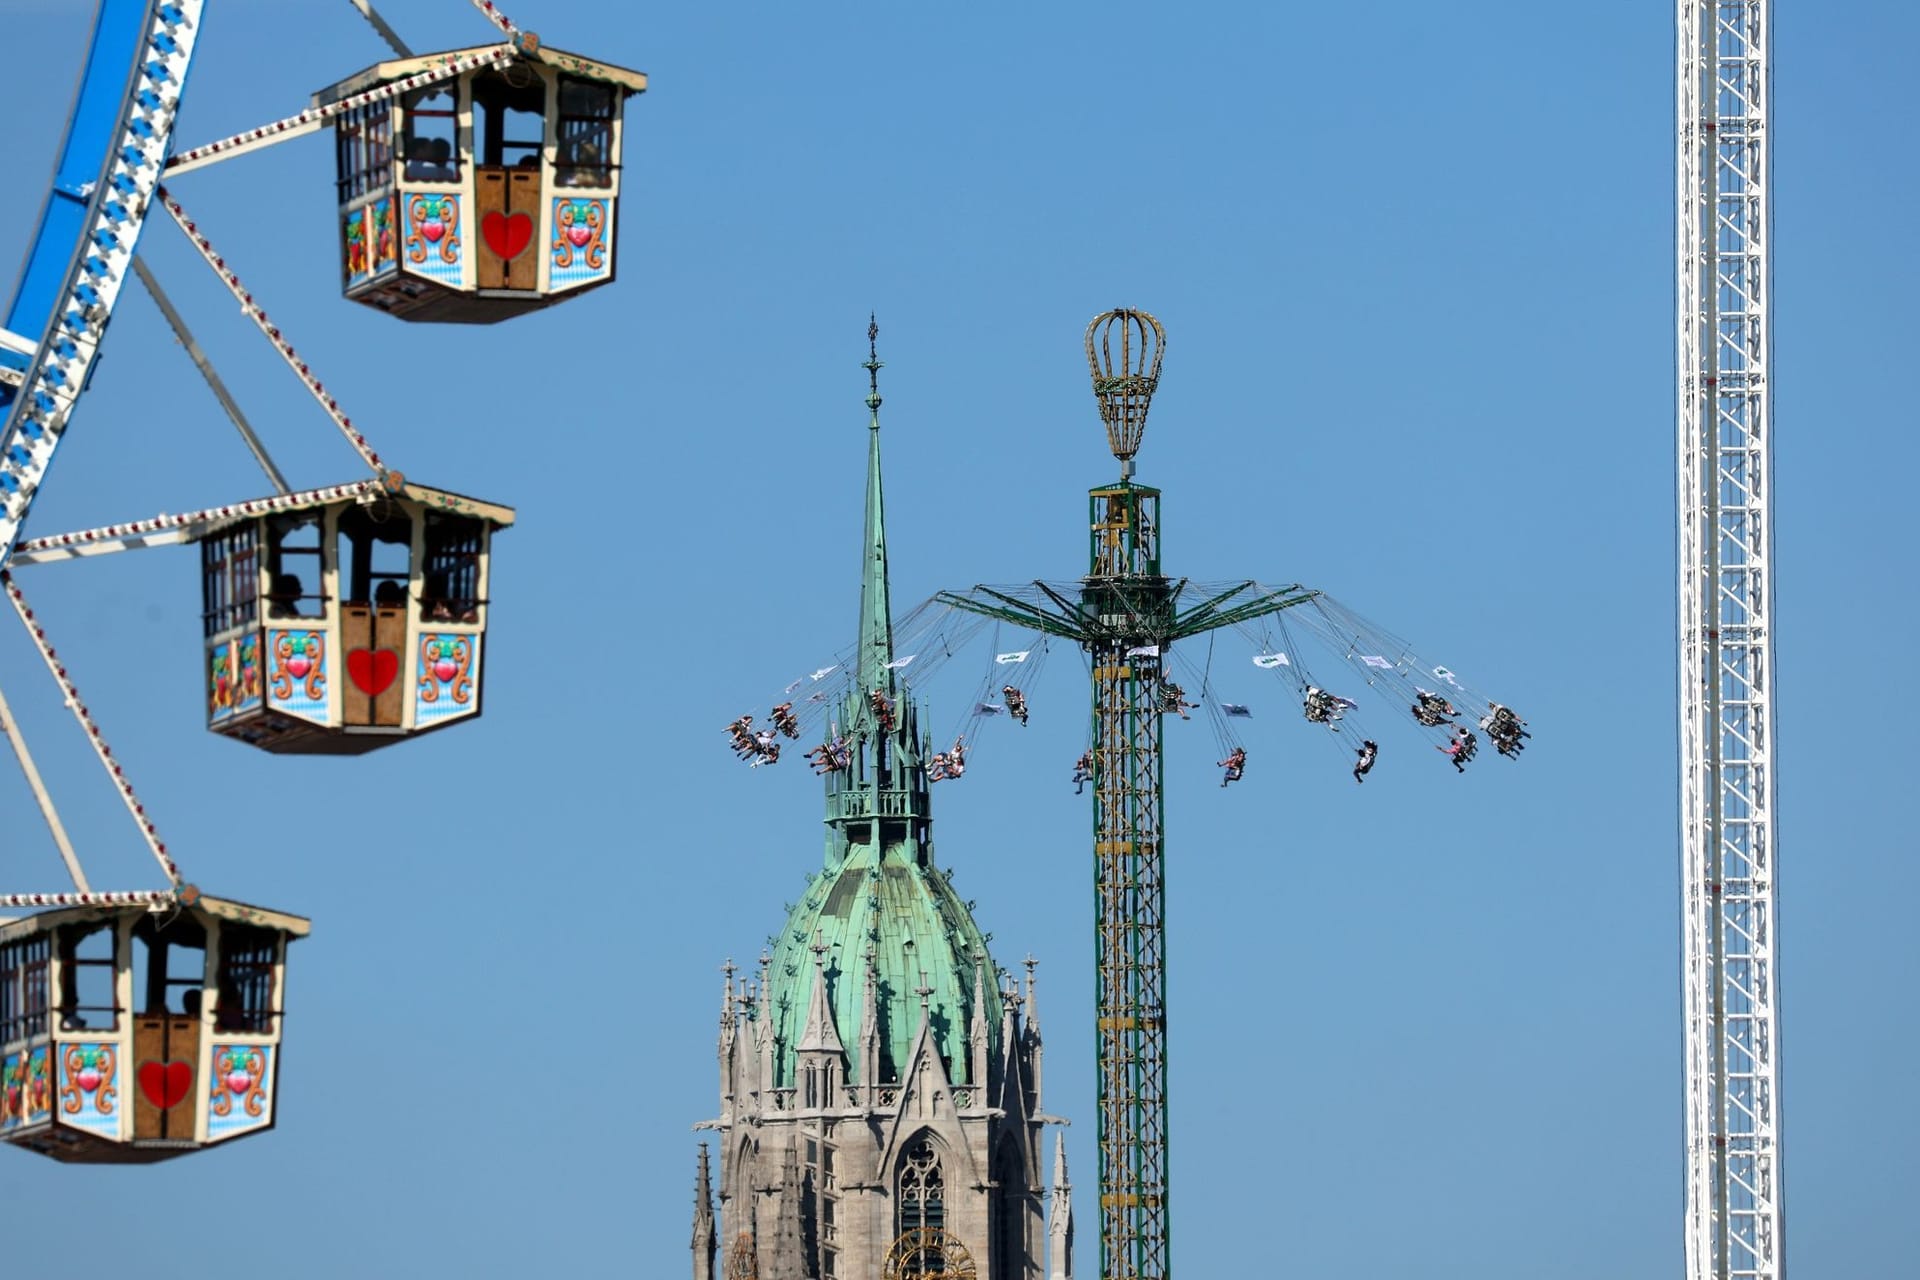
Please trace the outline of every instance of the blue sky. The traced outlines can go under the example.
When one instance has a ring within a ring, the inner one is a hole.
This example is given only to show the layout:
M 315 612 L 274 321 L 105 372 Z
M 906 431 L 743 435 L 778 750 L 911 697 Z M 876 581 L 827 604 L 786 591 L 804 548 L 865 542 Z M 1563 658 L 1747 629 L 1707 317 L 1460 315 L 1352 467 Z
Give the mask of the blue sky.
M 418 480 L 516 505 L 522 523 L 498 543 L 485 718 L 359 761 L 273 759 L 200 730 L 196 560 L 174 550 L 20 574 L 188 875 L 212 891 L 313 916 L 292 971 L 279 1131 L 159 1169 L 68 1169 L 0 1152 L 15 1268 L 70 1262 L 77 1241 L 145 1241 L 150 1275 L 204 1275 L 198 1237 L 296 1276 L 684 1274 L 696 1122 L 714 1113 L 719 964 L 755 953 L 819 856 L 819 787 L 802 768 L 739 769 L 720 727 L 850 639 L 857 609 L 866 315 L 879 313 L 895 601 L 904 607 L 942 588 L 1080 573 L 1085 488 L 1112 478 L 1078 347 L 1087 318 L 1117 304 L 1156 312 L 1170 344 L 1139 473 L 1164 489 L 1169 571 L 1321 586 L 1522 710 L 1536 738 L 1518 766 L 1487 754 L 1463 779 L 1387 717 L 1381 765 L 1361 789 L 1272 684 L 1246 680 L 1248 780 L 1222 792 L 1203 721 L 1168 733 L 1175 1258 L 1185 1275 L 1241 1268 L 1338 1280 L 1398 1269 L 1490 1280 L 1607 1280 L 1680 1271 L 1681 1084 L 1674 728 L 1670 6 L 1421 5 L 603 6 L 524 0 L 507 11 L 552 44 L 651 72 L 653 91 L 630 105 L 618 284 L 500 328 L 403 326 L 337 297 L 330 145 L 315 138 L 180 178 L 179 196 L 384 455 Z M 1920 759 L 1898 726 L 1865 723 L 1920 616 L 1903 580 L 1917 424 L 1899 372 L 1912 358 L 1915 263 L 1896 248 L 1917 192 L 1896 135 L 1917 19 L 1903 5 L 1780 6 L 1776 29 L 1776 570 L 1788 1262 L 1837 1277 L 1912 1273 L 1906 1198 L 1920 1122 L 1895 1099 L 1920 1036 L 1902 1010 L 1920 973 L 1915 837 L 1896 800 Z M 1047 1110 L 1068 1116 L 1085 1275 L 1095 1270 L 1090 899 L 1085 812 L 1065 779 L 1084 734 L 1084 693 L 1067 658 L 1050 664 L 1025 733 L 997 725 L 964 784 L 936 793 L 937 842 L 1003 962 L 1038 955 L 1048 1036 Z M 37 534 L 259 495 L 266 486 L 146 298 L 132 293 L 32 522 Z M 282 115 L 384 51 L 346 3 L 215 3 L 180 131 L 186 146 Z M 152 223 L 146 253 L 296 485 L 354 479 L 360 465 L 170 226 Z M 69 6 L 0 3 L 16 45 L 1 243 L 26 245 L 87 29 Z M 18 635 L 0 632 L 0 671 L 101 887 L 153 887 L 153 869 Z M 455 0 L 389 0 L 382 11 L 418 49 L 484 44 L 491 29 Z M 0 779 L 16 825 L 0 865 L 19 889 L 58 888 L 61 871 L 17 780 Z M 930 690 L 935 725 L 957 720 L 978 673 Z

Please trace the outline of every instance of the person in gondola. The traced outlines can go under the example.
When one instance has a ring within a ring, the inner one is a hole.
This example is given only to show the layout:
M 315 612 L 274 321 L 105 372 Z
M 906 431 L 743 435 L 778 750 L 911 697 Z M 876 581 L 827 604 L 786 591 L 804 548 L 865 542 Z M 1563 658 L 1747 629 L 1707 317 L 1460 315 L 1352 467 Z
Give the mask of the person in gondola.
M 1227 758 L 1216 763 L 1225 770 L 1221 784 L 1223 788 L 1232 783 L 1238 781 L 1243 777 L 1247 754 L 1244 747 L 1235 746 Z
M 1363 783 L 1365 775 L 1370 772 L 1376 761 L 1378 752 L 1377 744 L 1371 740 L 1363 740 L 1363 745 L 1356 752 L 1358 758 L 1353 768 L 1353 774 L 1357 784 Z
M 1076 795 L 1083 794 L 1085 783 L 1092 780 L 1093 760 L 1093 753 L 1089 751 L 1082 754 L 1075 763 L 1072 781 L 1076 784 Z
M 1007 712 L 1019 723 L 1024 726 L 1028 723 L 1029 714 L 1025 694 L 1013 685 L 1003 686 L 1002 693 Z
M 299 603 L 302 593 L 302 583 L 297 575 L 286 573 L 275 574 L 268 596 L 268 617 L 272 620 L 299 617 Z
M 1162 681 L 1160 693 L 1160 708 L 1162 712 L 1174 712 L 1179 714 L 1182 719 L 1191 720 L 1188 710 L 1197 708 L 1198 704 L 1186 701 L 1184 687 L 1172 681 Z

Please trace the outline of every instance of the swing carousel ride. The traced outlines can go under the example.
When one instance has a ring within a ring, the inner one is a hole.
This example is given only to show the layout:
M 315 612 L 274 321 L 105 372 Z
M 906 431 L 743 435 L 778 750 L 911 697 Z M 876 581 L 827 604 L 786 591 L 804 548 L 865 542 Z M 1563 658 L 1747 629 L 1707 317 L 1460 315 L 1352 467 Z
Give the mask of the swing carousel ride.
M 1198 581 L 1166 575 L 1161 564 L 1160 492 L 1132 479 L 1164 352 L 1165 330 L 1146 312 L 1119 308 L 1096 317 L 1085 332 L 1085 350 L 1110 449 L 1121 465 L 1121 478 L 1088 493 L 1089 567 L 1084 578 L 941 591 L 903 616 L 889 640 L 892 657 L 871 687 L 853 687 L 865 665 L 857 642 L 811 666 L 769 701 L 725 726 L 731 748 L 751 769 L 779 764 L 785 749 L 807 742 L 806 760 L 833 788 L 857 784 L 860 765 L 832 709 L 858 706 L 886 723 L 909 698 L 926 706 L 925 691 L 943 667 L 982 672 L 945 735 L 923 734 L 919 757 L 929 783 L 974 777 L 977 756 L 988 759 L 1051 704 L 1038 683 L 1056 646 L 1079 651 L 1094 703 L 1083 752 L 1060 776 L 1080 796 L 1092 789 L 1097 952 L 1096 1006 L 1101 1276 L 1107 1280 L 1160 1280 L 1169 1273 L 1168 1228 L 1163 736 L 1168 717 L 1206 722 L 1215 741 L 1223 789 L 1250 777 L 1244 734 L 1262 681 L 1330 748 L 1357 784 L 1398 764 L 1376 739 L 1376 718 L 1405 720 L 1417 744 L 1410 767 L 1475 768 L 1483 741 L 1508 760 L 1519 760 L 1531 736 L 1525 720 L 1457 673 L 1318 589 L 1248 580 Z M 1215 640 L 1228 632 L 1240 642 L 1233 657 Z
M 201 548 L 207 728 L 272 753 L 356 755 L 478 716 L 492 535 L 513 523 L 512 509 L 417 483 L 385 463 L 166 184 L 174 176 L 331 127 L 335 137 L 340 286 L 346 298 L 410 321 L 490 323 L 556 304 L 612 280 L 624 101 L 647 87 L 644 75 L 546 47 L 485 0 L 471 2 L 499 33 L 495 44 L 416 55 L 365 0 L 351 0 L 395 55 L 323 91 L 298 113 L 189 150 L 174 150 L 174 129 L 210 0 L 100 0 L 66 137 L 0 338 L 0 585 L 163 873 L 165 889 L 109 892 L 92 888 L 12 711 L 0 697 L 0 720 L 74 885 L 71 892 L 0 892 L 0 906 L 39 913 L 0 921 L 0 1140 L 66 1161 L 155 1162 L 269 1128 L 274 1124 L 287 944 L 308 934 L 306 919 L 203 894 L 185 879 L 12 572 L 15 567 L 188 542 Z M 139 278 L 265 474 L 272 496 L 52 536 L 23 538 L 23 528 L 85 389 L 129 273 Z M 372 474 L 321 488 L 292 489 L 137 249 L 147 215 L 159 210 L 180 229 Z

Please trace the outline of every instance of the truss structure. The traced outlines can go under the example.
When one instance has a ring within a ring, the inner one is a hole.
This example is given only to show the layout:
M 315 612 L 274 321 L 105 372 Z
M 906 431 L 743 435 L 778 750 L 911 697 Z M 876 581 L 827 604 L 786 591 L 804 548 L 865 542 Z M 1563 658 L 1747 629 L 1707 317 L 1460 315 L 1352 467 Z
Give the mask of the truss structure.
M 1159 561 L 1159 491 L 1124 481 L 1089 494 L 1093 540 L 1090 575 L 1077 584 L 1037 582 L 1022 588 L 975 587 L 969 592 L 942 592 L 935 600 L 1013 625 L 1072 640 L 1088 651 L 1092 673 L 1099 1188 L 1102 1280 L 1163 1280 L 1169 1273 L 1168 1113 L 1164 807 L 1162 737 L 1165 661 L 1173 642 L 1306 603 L 1318 594 L 1297 586 L 1270 588 L 1252 581 L 1202 587 L 1162 576 Z
M 1768 5 L 1765 0 L 1677 0 L 1676 205 L 1679 706 L 1684 1008 L 1686 1035 L 1686 1273 L 1689 1280 L 1779 1280 L 1782 1270 L 1775 824 L 1775 734 L 1772 702 L 1769 321 Z

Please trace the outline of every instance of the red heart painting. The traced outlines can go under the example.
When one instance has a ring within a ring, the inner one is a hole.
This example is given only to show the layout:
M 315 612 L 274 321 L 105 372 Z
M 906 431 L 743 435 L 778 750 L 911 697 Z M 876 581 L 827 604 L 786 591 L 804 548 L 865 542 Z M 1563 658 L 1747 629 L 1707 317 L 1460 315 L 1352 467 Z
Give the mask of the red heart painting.
M 495 211 L 486 213 L 481 222 L 482 236 L 488 247 L 502 259 L 510 260 L 525 250 L 532 240 L 534 228 L 532 218 L 525 212 L 506 214 Z
M 181 1061 L 162 1062 L 148 1061 L 140 1064 L 137 1075 L 139 1087 L 149 1103 L 161 1110 L 171 1109 L 187 1096 L 192 1085 L 193 1069 L 189 1063 Z
M 399 662 L 398 655 L 392 650 L 355 649 L 347 654 L 347 672 L 354 686 L 369 697 L 377 697 L 393 684 L 398 674 Z

